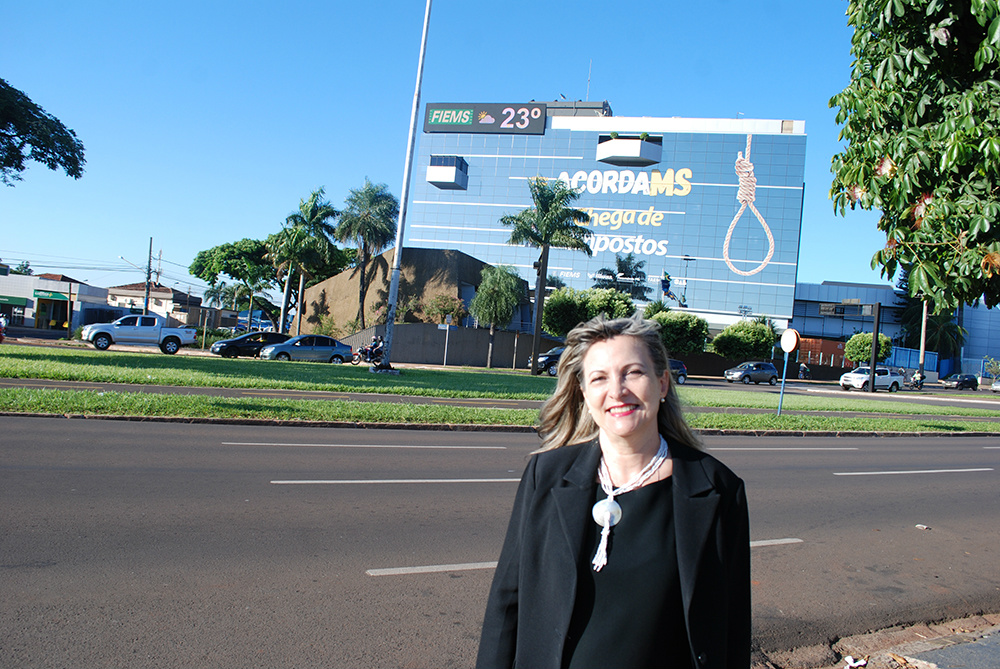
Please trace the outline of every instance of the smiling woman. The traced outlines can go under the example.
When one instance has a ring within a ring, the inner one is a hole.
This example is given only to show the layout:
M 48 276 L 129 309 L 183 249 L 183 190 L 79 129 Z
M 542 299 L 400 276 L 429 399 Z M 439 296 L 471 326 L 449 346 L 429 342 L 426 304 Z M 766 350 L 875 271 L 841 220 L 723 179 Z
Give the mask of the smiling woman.
M 610 320 L 598 317 L 571 330 L 559 363 L 557 389 L 541 410 L 539 433 L 544 441 L 522 477 L 488 601 L 478 657 L 477 667 L 654 667 L 662 666 L 728 669 L 749 666 L 750 636 L 749 528 L 744 483 L 725 466 L 699 449 L 697 439 L 684 421 L 656 323 L 638 318 Z

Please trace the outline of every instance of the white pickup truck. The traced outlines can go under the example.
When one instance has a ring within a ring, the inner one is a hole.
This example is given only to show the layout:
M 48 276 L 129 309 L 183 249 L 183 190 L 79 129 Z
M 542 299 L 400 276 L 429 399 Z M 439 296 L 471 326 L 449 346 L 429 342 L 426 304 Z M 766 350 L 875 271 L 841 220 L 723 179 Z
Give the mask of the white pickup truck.
M 857 368 L 840 376 L 840 384 L 843 390 L 849 390 L 853 388 L 867 391 L 870 378 L 870 366 Z M 886 389 L 890 392 L 898 391 L 904 384 L 904 378 L 891 369 L 883 367 L 876 367 L 875 382 L 875 389 Z
M 82 340 L 91 342 L 98 350 L 106 350 L 113 344 L 136 345 L 158 345 L 162 353 L 175 354 L 182 346 L 194 344 L 197 338 L 195 327 L 172 328 L 164 327 L 163 318 L 153 315 L 128 315 L 110 323 L 85 325 L 82 330 Z

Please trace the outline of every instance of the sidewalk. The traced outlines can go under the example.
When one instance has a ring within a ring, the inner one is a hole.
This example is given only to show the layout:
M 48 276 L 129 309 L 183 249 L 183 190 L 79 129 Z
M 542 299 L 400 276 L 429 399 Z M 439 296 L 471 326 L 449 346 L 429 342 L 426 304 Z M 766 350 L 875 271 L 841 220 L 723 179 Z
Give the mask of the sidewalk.
M 841 639 L 829 646 L 812 646 L 781 653 L 772 653 L 766 660 L 762 658 L 752 665 L 752 669 L 886 669 L 1000 669 L 1000 614 L 987 614 L 939 624 L 896 627 Z M 847 657 L 852 657 L 855 664 L 848 665 Z

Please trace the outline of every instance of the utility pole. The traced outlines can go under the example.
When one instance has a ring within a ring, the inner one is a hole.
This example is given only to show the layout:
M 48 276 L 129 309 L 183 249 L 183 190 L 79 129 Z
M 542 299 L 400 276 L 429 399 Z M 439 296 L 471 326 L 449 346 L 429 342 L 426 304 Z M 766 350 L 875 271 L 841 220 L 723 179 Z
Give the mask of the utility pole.
M 143 315 L 149 315 L 150 286 L 152 270 L 152 250 L 153 240 L 151 236 L 149 246 L 147 261 L 145 289 Z
M 872 305 L 873 319 L 872 349 L 870 361 L 870 367 L 869 390 L 872 394 L 876 392 L 875 382 L 876 380 L 876 366 L 879 340 L 880 318 L 880 313 L 881 303 L 876 303 Z

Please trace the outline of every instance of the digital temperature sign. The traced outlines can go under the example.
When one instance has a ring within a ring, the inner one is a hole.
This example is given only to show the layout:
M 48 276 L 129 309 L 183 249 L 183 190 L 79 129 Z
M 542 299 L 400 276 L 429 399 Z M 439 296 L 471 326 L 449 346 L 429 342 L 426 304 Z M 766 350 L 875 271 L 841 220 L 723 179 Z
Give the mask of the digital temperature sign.
M 450 104 L 436 103 L 427 105 L 424 126 L 424 133 L 458 132 L 463 133 L 494 134 L 530 134 L 541 135 L 545 133 L 546 113 L 546 104 L 533 102 L 522 104 L 484 103 L 456 103 Z

